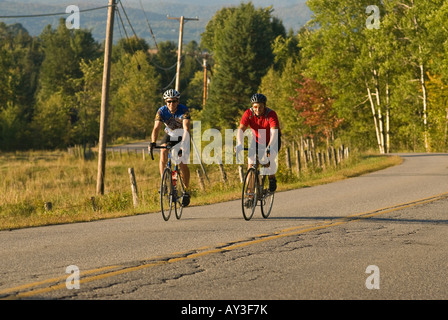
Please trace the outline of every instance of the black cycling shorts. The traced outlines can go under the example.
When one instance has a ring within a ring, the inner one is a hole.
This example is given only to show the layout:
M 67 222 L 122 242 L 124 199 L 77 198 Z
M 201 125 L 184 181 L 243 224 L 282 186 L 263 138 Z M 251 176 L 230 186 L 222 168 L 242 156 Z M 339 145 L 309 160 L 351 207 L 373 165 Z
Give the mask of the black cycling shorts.
M 169 145 L 173 146 L 177 144 L 182 141 L 182 136 L 175 138 L 177 137 L 172 137 L 165 133 L 162 139 L 160 144 L 171 144 Z

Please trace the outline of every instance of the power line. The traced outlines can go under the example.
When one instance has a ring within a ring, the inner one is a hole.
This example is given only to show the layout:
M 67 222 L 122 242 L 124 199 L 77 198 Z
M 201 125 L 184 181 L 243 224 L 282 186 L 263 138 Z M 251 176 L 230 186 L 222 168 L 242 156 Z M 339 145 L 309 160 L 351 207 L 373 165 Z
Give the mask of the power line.
M 138 37 L 131 23 L 125 10 L 121 0 L 119 1 L 123 12 L 133 33 L 136 38 L 138 38 Z
M 135 54 L 135 51 L 131 41 L 126 30 L 119 8 L 117 6 L 117 11 L 120 22 L 123 29 L 128 43 L 133 54 Z M 121 8 L 134 35 L 137 40 L 139 38 L 138 37 L 127 15 L 121 0 L 119 0 Z M 168 68 L 165 68 L 160 66 L 151 59 L 151 63 L 156 67 L 165 71 L 165 72 L 170 70 L 177 66 L 177 62 L 172 66 Z M 172 85 L 172 83 L 176 80 L 177 74 L 175 74 L 173 78 L 167 86 L 159 90 L 163 91 L 165 90 Z M 136 56 L 137 61 L 139 69 L 140 71 L 140 64 Z M 142 44 L 140 42 L 140 44 L 143 50 L 144 49 Z M 119 29 L 121 35 L 121 30 L 119 27 Z
M 0 16 L 1 19 L 14 18 L 26 18 L 43 17 L 50 16 L 65 15 L 70 14 L 72 13 L 63 12 L 60 13 L 46 13 L 42 14 L 26 15 L 20 15 L 4 16 Z M 79 10 L 79 12 L 85 12 L 97 10 L 101 9 L 108 8 L 111 6 L 107 5 L 105 6 L 104 6 L 92 8 L 87 9 Z
M 158 47 L 158 46 L 155 36 L 151 27 L 145 11 L 142 3 L 141 0 L 140 1 L 140 5 L 143 12 L 148 26 L 153 39 L 155 44 L 156 49 L 159 50 Z

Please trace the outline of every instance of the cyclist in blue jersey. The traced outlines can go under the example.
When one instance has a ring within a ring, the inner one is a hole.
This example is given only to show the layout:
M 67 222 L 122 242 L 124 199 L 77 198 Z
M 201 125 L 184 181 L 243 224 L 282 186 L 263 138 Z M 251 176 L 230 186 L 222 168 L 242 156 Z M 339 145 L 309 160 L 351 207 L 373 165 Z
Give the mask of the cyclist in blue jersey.
M 155 122 L 151 137 L 151 142 L 148 148 L 150 152 L 156 145 L 156 141 L 161 130 L 165 124 L 165 133 L 160 144 L 165 147 L 169 142 L 172 145 L 176 145 L 181 142 L 180 148 L 187 154 L 189 154 L 188 150 L 185 150 L 190 141 L 190 114 L 188 108 L 184 105 L 179 103 L 180 94 L 177 90 L 169 89 L 163 95 L 166 104 L 158 109 L 155 118 Z M 188 190 L 190 179 L 190 172 L 187 164 L 182 161 L 179 164 L 181 173 L 186 190 Z M 162 175 L 167 162 L 169 149 L 160 149 L 160 159 L 159 166 L 161 177 Z M 187 206 L 190 202 L 190 195 L 186 191 L 182 198 L 182 205 Z

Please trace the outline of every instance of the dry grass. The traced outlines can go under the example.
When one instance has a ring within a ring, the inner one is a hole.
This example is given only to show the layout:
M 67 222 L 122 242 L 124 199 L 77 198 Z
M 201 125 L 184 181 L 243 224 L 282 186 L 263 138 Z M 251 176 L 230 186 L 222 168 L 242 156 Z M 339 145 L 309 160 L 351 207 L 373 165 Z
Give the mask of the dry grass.
M 153 162 L 147 156 L 144 162 L 141 154 L 108 154 L 105 181 L 105 195 L 100 197 L 95 195 L 96 190 L 97 160 L 85 160 L 61 151 L 46 152 L 42 151 L 31 151 L 0 154 L 0 230 L 83 221 L 89 221 L 159 211 L 159 201 L 158 190 L 160 182 L 157 157 Z M 325 170 L 317 169 L 304 172 L 298 177 L 296 172 L 288 170 L 283 166 L 281 158 L 277 177 L 279 181 L 279 191 L 332 182 L 377 170 L 400 163 L 400 158 L 379 156 L 372 154 L 354 154 L 339 167 Z M 205 179 L 206 191 L 201 191 L 196 173 L 200 166 L 193 163 L 190 167 L 191 173 L 191 184 L 192 206 L 226 201 L 239 198 L 241 186 L 239 178 L 237 165 L 224 165 L 228 180 L 226 184 L 222 183 L 221 174 L 216 165 L 205 165 L 210 184 Z M 139 207 L 133 208 L 128 171 L 130 167 L 134 168 L 139 194 Z M 43 207 L 46 202 L 52 202 L 52 211 L 46 211 Z M 93 211 L 92 200 L 96 205 Z

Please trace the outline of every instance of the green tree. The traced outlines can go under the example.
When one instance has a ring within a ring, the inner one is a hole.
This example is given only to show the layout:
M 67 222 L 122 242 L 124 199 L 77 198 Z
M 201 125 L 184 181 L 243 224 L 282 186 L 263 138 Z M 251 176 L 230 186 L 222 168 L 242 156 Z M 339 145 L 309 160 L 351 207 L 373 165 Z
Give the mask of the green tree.
M 109 120 L 110 131 L 108 139 L 113 140 L 120 137 L 130 137 L 140 139 L 146 139 L 152 131 L 156 111 L 160 105 L 160 93 L 157 91 L 160 86 L 160 79 L 152 65 L 148 62 L 146 53 L 142 51 L 138 51 L 134 54 L 125 54 L 119 62 L 112 66 L 112 74 L 111 87 L 114 88 L 111 100 L 111 104 Z
M 442 75 L 442 79 L 440 79 L 446 83 L 448 82 L 448 41 L 445 40 L 448 38 L 448 28 L 440 26 L 445 26 L 448 20 L 448 2 L 443 0 L 439 0 L 437 3 L 439 4 L 439 8 L 431 12 L 431 16 L 427 20 L 427 29 L 431 31 L 429 35 L 428 42 L 436 47 L 432 51 L 431 67 L 433 68 L 435 73 Z
M 149 46 L 144 39 L 133 36 L 134 37 L 128 38 L 122 38 L 118 40 L 117 44 L 113 46 L 112 55 L 112 61 L 117 62 L 123 55 L 127 54 L 131 54 L 131 55 L 140 50 L 146 52 L 149 50 Z
M 212 51 L 215 60 L 214 75 L 211 84 L 209 97 L 201 116 L 208 126 L 219 128 L 236 127 L 237 119 L 247 107 L 251 95 L 257 91 L 263 77 L 274 62 L 274 55 L 272 49 L 272 45 L 279 32 L 285 34 L 284 28 L 279 31 L 279 21 L 272 18 L 272 8 L 255 8 L 251 2 L 246 4 L 242 3 L 239 7 L 231 9 L 223 9 L 217 12 L 216 17 L 212 19 L 210 27 L 207 26 L 204 42 L 206 48 Z
M 299 115 L 293 104 L 293 99 L 296 95 L 296 90 L 299 86 L 299 82 L 302 78 L 301 73 L 301 65 L 297 61 L 295 56 L 288 58 L 284 64 L 283 71 L 271 67 L 267 74 L 263 77 L 259 91 L 266 95 L 268 99 L 267 103 L 268 107 L 274 109 L 278 115 L 280 123 L 280 127 L 285 141 L 298 141 L 299 137 L 304 134 L 303 120 Z
M 33 137 L 35 140 L 34 144 L 40 148 L 47 149 L 63 148 L 72 143 L 71 138 L 73 137 L 71 115 L 72 102 L 63 95 L 61 91 L 50 95 L 45 101 L 45 103 L 37 104 L 35 115 L 33 121 L 34 136 Z
M 333 105 L 339 117 L 346 119 L 342 127 L 345 132 L 345 141 L 360 142 L 359 136 L 369 138 L 362 141 L 363 147 L 374 146 L 373 141 L 375 131 L 371 130 L 371 121 L 369 115 L 370 110 L 376 110 L 375 106 L 370 105 L 369 94 L 371 97 L 371 82 L 373 78 L 373 71 L 365 63 L 369 58 L 369 46 L 365 38 L 366 20 L 367 16 L 365 12 L 367 6 L 375 3 L 364 1 L 348 0 L 330 3 L 322 0 L 309 0 L 308 5 L 315 15 L 305 30 L 300 34 L 301 58 L 305 65 L 304 72 L 305 76 L 318 82 L 330 90 L 330 95 L 336 99 Z M 374 115 L 374 129 L 379 133 L 376 115 Z
M 195 115 L 197 114 L 197 110 L 201 110 L 203 105 L 203 99 L 204 75 L 203 71 L 197 71 L 194 76 L 189 83 L 188 88 L 188 92 L 189 94 L 186 100 L 182 97 L 182 101 L 186 101 L 186 105 L 189 107 L 192 118 L 195 119 Z
M 100 46 L 94 40 L 90 31 L 80 29 L 70 30 L 66 28 L 64 19 L 61 19 L 58 28 L 54 31 L 50 25 L 45 28 L 40 36 L 44 53 L 44 58 L 40 71 L 36 108 L 33 121 L 34 135 L 38 147 L 52 148 L 63 147 L 76 142 L 76 134 L 72 129 L 76 127 L 76 123 L 79 119 L 80 108 L 76 101 L 76 93 L 79 89 L 79 81 L 82 77 L 81 62 L 94 60 L 101 55 Z
M 160 82 L 161 86 L 159 91 L 162 92 L 170 88 L 174 88 L 176 72 L 177 58 L 177 52 L 178 46 L 173 42 L 169 41 L 165 41 L 158 44 L 158 50 L 156 54 L 151 54 L 150 59 L 151 63 L 155 68 L 160 77 Z
M 359 1 L 347 0 L 331 3 L 321 0 L 309 0 L 308 4 L 314 13 L 314 17 L 307 31 L 301 35 L 302 56 L 306 64 L 305 74 L 330 88 L 336 99 L 334 106 L 340 117 L 346 120 L 343 125 L 345 136 L 365 147 L 377 146 L 380 152 L 387 152 L 391 149 L 390 140 L 394 141 L 396 149 L 400 143 L 410 137 L 402 134 L 423 130 L 424 136 L 424 146 L 428 148 L 427 127 L 427 95 L 425 85 L 428 63 L 434 51 L 429 39 L 431 30 L 426 27 L 432 13 L 437 8 L 439 0 L 415 1 Z M 365 9 L 374 4 L 380 11 L 380 22 L 379 29 L 369 29 L 367 23 L 369 14 Z M 416 113 L 420 117 L 421 125 L 415 122 Z
M 428 95 L 426 86 L 427 76 L 430 66 L 430 60 L 434 57 L 435 50 L 439 51 L 440 47 L 438 44 L 431 43 L 431 34 L 434 32 L 429 27 L 434 16 L 434 12 L 440 8 L 442 2 L 438 0 L 433 0 L 417 1 L 411 0 L 401 1 L 395 0 L 390 2 L 389 8 L 394 10 L 395 28 L 399 30 L 400 39 L 403 39 L 403 50 L 405 50 L 407 58 L 407 65 L 414 73 L 414 79 L 418 81 L 419 85 L 416 92 L 421 96 L 421 100 L 419 113 L 422 115 L 424 142 L 424 147 L 427 152 L 431 150 L 429 133 L 428 128 Z
M 198 94 L 198 92 L 194 92 L 194 87 L 190 87 L 191 82 L 195 76 L 196 72 L 202 70 L 202 66 L 201 59 L 202 50 L 195 41 L 191 41 L 184 47 L 183 51 L 183 55 L 181 68 L 179 89 L 181 93 L 182 97 L 182 101 L 187 102 L 190 98 L 190 97 Z M 196 105 L 192 105 L 194 106 L 186 105 L 189 107 L 199 107 Z M 202 94 L 202 87 L 200 90 Z
M 42 53 L 38 39 L 29 35 L 27 31 L 19 24 L 7 25 L 0 22 L 0 149 L 7 150 L 25 149 L 31 147 L 30 131 L 28 125 L 32 118 L 35 100 L 34 97 L 37 85 L 37 78 L 42 58 Z
M 73 133 L 73 143 L 82 145 L 86 148 L 93 145 L 98 141 L 100 117 L 100 111 L 102 88 L 102 82 L 104 62 L 104 58 L 96 58 L 98 59 L 86 62 L 83 59 L 80 64 L 80 68 L 83 75 L 80 79 L 76 79 L 75 82 L 77 89 L 74 99 L 74 106 L 77 112 L 77 120 L 73 125 L 72 129 Z
M 68 29 L 65 25 L 65 20 L 61 19 L 59 25 L 56 30 L 52 30 L 51 24 L 47 26 L 40 35 L 45 57 L 42 63 L 39 80 L 39 98 L 44 99 L 56 92 L 60 92 L 64 95 L 72 96 L 77 89 L 72 80 L 81 78 L 82 74 L 80 67 L 80 63 L 83 59 L 86 61 L 97 59 L 101 54 L 99 44 L 95 42 L 90 31 L 79 29 Z
M 279 35 L 275 40 L 273 44 L 273 52 L 275 57 L 274 60 L 274 65 L 275 69 L 283 71 L 288 61 L 291 60 L 295 63 L 299 62 L 300 49 L 299 45 L 298 36 L 293 33 L 293 30 L 290 30 L 287 36 Z

